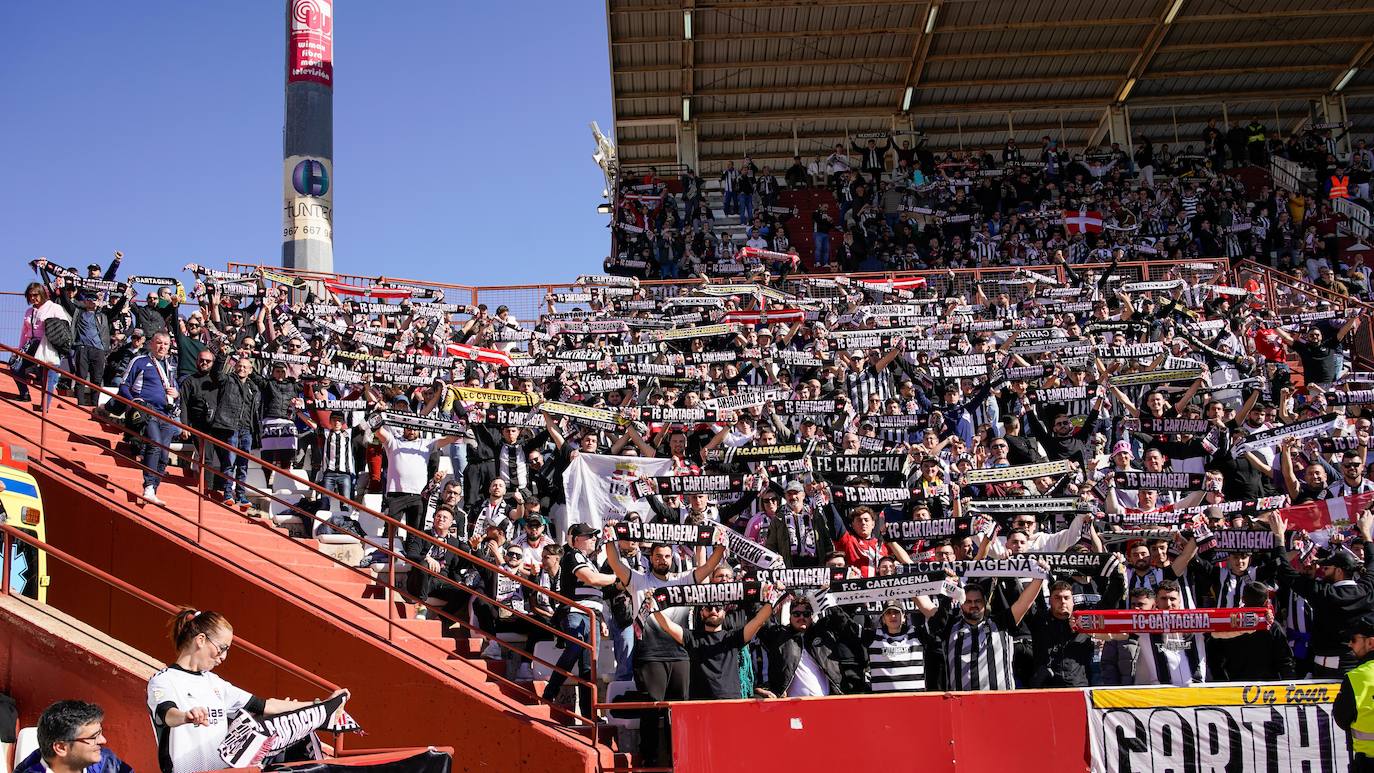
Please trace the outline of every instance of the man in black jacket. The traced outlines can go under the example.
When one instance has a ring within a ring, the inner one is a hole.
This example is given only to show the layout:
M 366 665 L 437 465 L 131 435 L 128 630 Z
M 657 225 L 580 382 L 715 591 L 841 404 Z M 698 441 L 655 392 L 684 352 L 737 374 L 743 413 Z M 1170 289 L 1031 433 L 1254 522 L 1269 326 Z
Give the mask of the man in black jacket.
M 1264 630 L 1241 633 L 1214 633 L 1207 649 L 1209 659 L 1209 677 L 1214 681 L 1263 681 L 1295 679 L 1295 661 L 1284 627 L 1275 622 L 1270 600 L 1272 588 L 1261 582 L 1249 582 L 1242 588 L 1241 601 L 1244 607 L 1261 607 L 1269 609 L 1269 627 Z
M 838 694 L 843 694 L 843 679 L 839 664 L 834 654 L 839 646 L 831 629 L 814 625 L 814 606 L 808 599 L 796 598 L 790 605 L 788 625 L 770 624 L 759 635 L 768 655 L 770 664 L 767 689 L 760 688 L 759 692 L 767 697 L 797 697 Z
M 111 346 L 111 333 L 114 321 L 122 315 L 128 300 L 127 295 L 121 295 L 112 303 L 103 307 L 98 293 L 91 290 L 82 289 L 76 293 L 74 301 L 66 292 L 58 293 L 55 297 L 72 318 L 74 341 L 72 360 L 75 373 L 78 377 L 99 385 L 103 385 L 106 362 Z M 76 389 L 79 404 L 87 407 L 97 405 L 97 393 L 95 389 L 79 384 Z
M 1075 632 L 1069 623 L 1074 610 L 1074 588 L 1072 583 L 1060 579 L 1050 586 L 1048 607 L 1033 614 L 1029 621 L 1034 651 L 1034 667 L 1029 686 L 1036 688 L 1051 687 L 1089 687 L 1089 671 L 1095 648 L 1091 635 Z
M 1099 396 L 1094 402 L 1088 416 L 1080 427 L 1074 429 L 1070 417 L 1066 414 L 1062 413 L 1054 417 L 1050 428 L 1046 428 L 1039 414 L 1040 406 L 1034 406 L 1026 413 L 1032 433 L 1042 446 L 1048 459 L 1052 461 L 1067 460 L 1086 463 L 1094 454 L 1092 439 L 1094 428 L 1107 400 L 1104 396 Z
M 1360 513 L 1356 521 L 1357 529 L 1366 542 L 1363 571 L 1353 555 L 1341 547 L 1335 547 L 1330 555 L 1319 562 L 1321 579 L 1302 575 L 1286 560 L 1279 560 L 1277 581 L 1281 589 L 1290 589 L 1306 600 L 1312 611 L 1311 648 L 1314 655 L 1313 677 L 1318 678 L 1334 678 L 1350 670 L 1357 662 L 1347 645 L 1341 629 L 1349 620 L 1374 613 L 1374 549 L 1370 549 L 1371 529 L 1374 525 L 1374 512 L 1367 510 Z M 1278 544 L 1282 544 L 1288 523 L 1278 511 L 1270 515 L 1270 525 Z
M 207 350 L 199 353 L 195 361 L 196 371 L 182 379 L 178 388 L 181 394 L 183 409 L 183 421 L 194 429 L 207 434 L 213 434 L 211 423 L 216 411 L 218 389 L 222 374 L 215 371 L 216 355 Z M 216 456 L 206 443 L 199 443 L 197 451 L 205 476 L 205 490 L 216 491 L 220 488 L 215 474 L 216 464 L 213 460 Z
M 522 428 L 515 425 L 502 426 L 498 434 L 478 420 L 469 424 L 475 442 L 475 450 L 470 450 L 464 476 L 466 509 L 470 512 L 478 511 L 492 480 L 499 478 L 506 482 L 509 490 L 529 489 L 531 473 L 528 461 L 530 452 L 541 449 L 550 436 L 548 430 L 542 430 L 529 440 L 521 440 Z
M 219 379 L 216 407 L 211 426 L 215 436 L 235 450 L 219 449 L 220 468 L 224 477 L 222 493 L 225 502 L 233 502 L 246 509 L 250 504 L 244 484 L 249 462 L 243 452 L 251 450 L 261 411 L 262 396 L 253 380 L 253 361 L 246 352 L 240 352 L 232 364 L 233 372 Z

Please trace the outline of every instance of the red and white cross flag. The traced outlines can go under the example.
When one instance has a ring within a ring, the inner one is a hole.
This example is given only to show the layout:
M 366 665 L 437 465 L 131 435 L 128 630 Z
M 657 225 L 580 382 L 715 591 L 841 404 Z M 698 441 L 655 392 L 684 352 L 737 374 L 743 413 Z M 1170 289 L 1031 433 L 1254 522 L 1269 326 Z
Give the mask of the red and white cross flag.
M 1101 212 L 1089 210 L 1063 210 L 1063 220 L 1065 228 L 1068 233 L 1077 233 L 1081 232 L 1092 233 L 1100 233 L 1103 229 L 1103 220 Z

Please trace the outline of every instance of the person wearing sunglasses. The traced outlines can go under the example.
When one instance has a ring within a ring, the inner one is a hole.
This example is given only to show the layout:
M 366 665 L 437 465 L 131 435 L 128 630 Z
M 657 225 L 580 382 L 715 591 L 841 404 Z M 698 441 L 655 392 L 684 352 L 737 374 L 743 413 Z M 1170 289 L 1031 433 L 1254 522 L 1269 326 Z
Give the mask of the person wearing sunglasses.
M 227 658 L 233 642 L 233 629 L 225 617 L 216 612 L 182 609 L 172 620 L 170 628 L 177 651 L 177 659 L 148 680 L 147 702 L 157 741 L 160 767 L 163 773 L 197 773 L 229 767 L 220 756 L 219 747 L 227 734 L 230 719 L 241 710 L 268 717 L 312 706 L 317 702 L 258 697 L 224 680 L 212 672 Z M 348 690 L 340 689 L 328 697 L 348 696 Z
M 104 713 L 99 705 L 76 700 L 63 700 L 53 704 L 43 711 L 37 725 L 37 748 L 14 767 L 16 773 L 133 773 L 133 769 L 106 746 L 107 740 L 103 730 Z
M 839 660 L 835 657 L 840 645 L 831 627 L 816 625 L 815 607 L 809 599 L 800 597 L 793 600 L 784 618 L 787 622 L 770 624 L 758 634 L 772 665 L 769 671 L 767 688 L 757 688 L 756 693 L 761 697 L 798 697 L 842 694 L 844 681 Z
M 1366 467 L 1358 451 L 1346 451 L 1342 455 L 1339 467 L 1340 478 L 1328 487 L 1328 497 L 1343 497 L 1368 493 L 1374 491 L 1374 482 L 1365 475 Z

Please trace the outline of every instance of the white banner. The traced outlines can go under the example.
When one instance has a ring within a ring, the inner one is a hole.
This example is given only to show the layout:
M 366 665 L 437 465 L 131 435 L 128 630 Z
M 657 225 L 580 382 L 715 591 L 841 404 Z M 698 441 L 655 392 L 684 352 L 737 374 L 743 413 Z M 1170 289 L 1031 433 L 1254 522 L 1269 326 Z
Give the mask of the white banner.
M 567 503 L 567 525 L 580 522 L 598 528 L 608 519 L 621 520 L 628 513 L 638 513 L 643 520 L 648 520 L 654 515 L 646 501 L 635 496 L 633 482 L 638 476 L 651 477 L 672 475 L 672 460 L 668 458 L 661 459 L 579 453 L 563 474 Z
M 1182 687 L 1107 688 L 1086 691 L 1092 773 L 1159 773 L 1183 771 L 1321 771 L 1325 773 L 1343 773 L 1349 769 L 1345 735 L 1330 715 L 1339 684 L 1334 682 L 1236 682 Z

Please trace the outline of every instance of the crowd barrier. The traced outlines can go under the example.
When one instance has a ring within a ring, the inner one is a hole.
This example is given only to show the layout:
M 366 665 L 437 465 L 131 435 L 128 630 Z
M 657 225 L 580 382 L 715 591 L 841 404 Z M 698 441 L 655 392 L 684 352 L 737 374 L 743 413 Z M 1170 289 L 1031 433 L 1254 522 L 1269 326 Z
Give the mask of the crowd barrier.
M 1031 773 L 1054 772 L 1177 773 L 1184 771 L 1315 771 L 1342 773 L 1349 768 L 1345 737 L 1330 716 L 1338 685 L 1331 682 L 1209 683 L 1188 688 L 1154 687 L 964 693 L 920 693 L 899 695 L 677 703 L 671 709 L 676 773 L 775 770 L 919 770 L 925 773 Z

